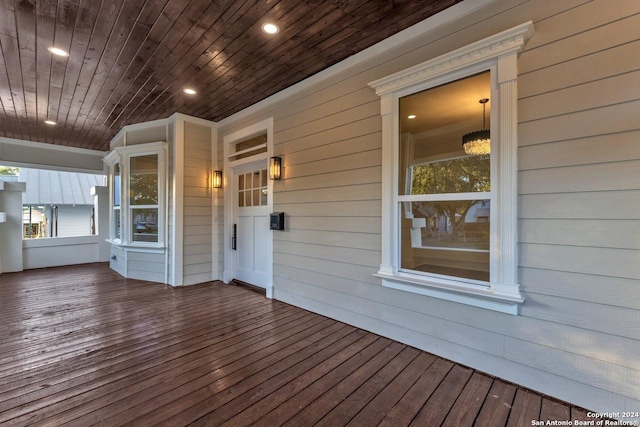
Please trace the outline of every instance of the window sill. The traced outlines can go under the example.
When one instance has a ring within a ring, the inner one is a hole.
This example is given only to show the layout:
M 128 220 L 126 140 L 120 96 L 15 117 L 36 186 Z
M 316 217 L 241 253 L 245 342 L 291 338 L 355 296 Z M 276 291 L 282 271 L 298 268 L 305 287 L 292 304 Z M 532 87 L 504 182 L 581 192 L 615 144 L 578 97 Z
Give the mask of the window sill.
M 161 244 L 153 244 L 127 243 L 123 243 L 122 241 L 110 239 L 105 240 L 110 244 L 118 247 L 123 248 L 129 251 L 150 252 L 163 252 L 166 247 Z
M 52 237 L 25 239 L 22 240 L 22 244 L 23 248 L 53 247 L 78 245 L 95 244 L 100 243 L 100 236 L 96 235 L 88 235 L 86 236 L 74 236 Z
M 513 315 L 517 315 L 519 304 L 525 301 L 520 294 L 517 285 L 489 286 L 484 286 L 450 280 L 435 278 L 425 278 L 401 272 L 394 274 L 380 271 L 373 275 L 380 278 L 384 287 L 427 296 L 469 305 Z M 508 290 L 500 292 L 500 288 Z

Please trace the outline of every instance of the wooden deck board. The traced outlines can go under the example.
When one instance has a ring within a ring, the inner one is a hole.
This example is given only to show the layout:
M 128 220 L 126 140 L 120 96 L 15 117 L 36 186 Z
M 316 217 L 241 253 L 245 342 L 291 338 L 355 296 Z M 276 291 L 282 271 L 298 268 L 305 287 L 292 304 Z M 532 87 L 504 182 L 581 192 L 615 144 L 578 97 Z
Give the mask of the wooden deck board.
M 531 424 L 531 420 L 540 420 L 540 411 L 542 399 L 539 394 L 523 389 L 519 389 L 516 393 L 515 399 L 512 408 L 507 424 L 507 427 L 516 427 L 525 425 L 527 423 Z
M 484 402 L 482 408 L 475 421 L 475 425 L 479 427 L 491 427 L 496 425 L 501 426 L 506 425 L 507 420 L 512 407 L 513 400 L 517 389 L 516 385 L 495 379 Z
M 123 279 L 102 263 L 0 275 L 1 320 L 4 326 L 0 331 L 0 425 L 15 426 L 166 425 L 289 426 L 427 426 L 512 426 L 531 425 L 532 420 L 587 419 L 587 411 L 371 333 L 274 300 L 244 288 L 215 282 L 177 289 L 155 283 Z
M 457 398 L 461 393 L 473 373 L 471 369 L 459 365 L 455 365 L 440 384 L 412 422 L 411 426 L 422 426 L 441 425 L 449 413 Z
M 462 425 L 472 425 L 480 411 L 494 379 L 484 374 L 476 372 L 475 371 L 458 397 L 450 412 L 444 421 L 443 426 L 455 427 Z

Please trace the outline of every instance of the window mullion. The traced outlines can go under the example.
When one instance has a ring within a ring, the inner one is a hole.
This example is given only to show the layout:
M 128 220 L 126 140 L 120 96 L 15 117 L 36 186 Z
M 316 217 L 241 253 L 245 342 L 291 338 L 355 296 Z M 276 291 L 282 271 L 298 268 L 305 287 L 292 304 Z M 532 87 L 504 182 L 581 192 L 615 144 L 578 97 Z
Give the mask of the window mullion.
M 408 202 L 431 201 L 446 201 L 469 200 L 477 200 L 490 199 L 492 192 L 471 192 L 469 193 L 452 193 L 432 194 L 410 195 L 398 195 L 397 198 L 398 202 Z

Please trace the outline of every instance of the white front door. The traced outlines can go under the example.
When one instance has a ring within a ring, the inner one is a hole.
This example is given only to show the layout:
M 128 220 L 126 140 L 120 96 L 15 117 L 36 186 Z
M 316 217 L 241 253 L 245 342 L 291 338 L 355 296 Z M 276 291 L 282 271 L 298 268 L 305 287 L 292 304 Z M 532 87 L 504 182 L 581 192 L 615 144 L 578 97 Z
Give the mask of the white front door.
M 232 250 L 234 246 L 234 278 L 266 289 L 270 292 L 272 268 L 272 232 L 269 227 L 270 199 L 266 162 L 234 169 L 235 204 L 234 227 L 232 234 Z

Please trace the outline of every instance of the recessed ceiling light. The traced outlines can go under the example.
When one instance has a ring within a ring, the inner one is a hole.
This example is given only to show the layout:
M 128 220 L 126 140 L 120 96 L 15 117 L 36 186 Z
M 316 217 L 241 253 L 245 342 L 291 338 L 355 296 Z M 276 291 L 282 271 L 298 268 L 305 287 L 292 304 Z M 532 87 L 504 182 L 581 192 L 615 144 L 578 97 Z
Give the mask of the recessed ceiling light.
M 408 119 L 415 119 L 416 117 L 416 115 L 412 115 L 414 114 L 407 116 Z
M 66 57 L 70 56 L 69 55 L 67 52 L 61 49 L 54 47 L 49 47 L 48 50 L 51 53 L 57 56 Z
M 183 91 L 187 94 L 191 95 L 195 95 L 197 92 L 193 89 L 189 88 L 185 88 Z
M 44 123 L 48 125 L 56 125 L 57 123 L 55 121 L 49 120 L 45 120 Z
M 266 23 L 262 25 L 262 30 L 267 33 L 270 34 L 275 34 L 279 32 L 279 30 L 278 26 L 272 23 Z

